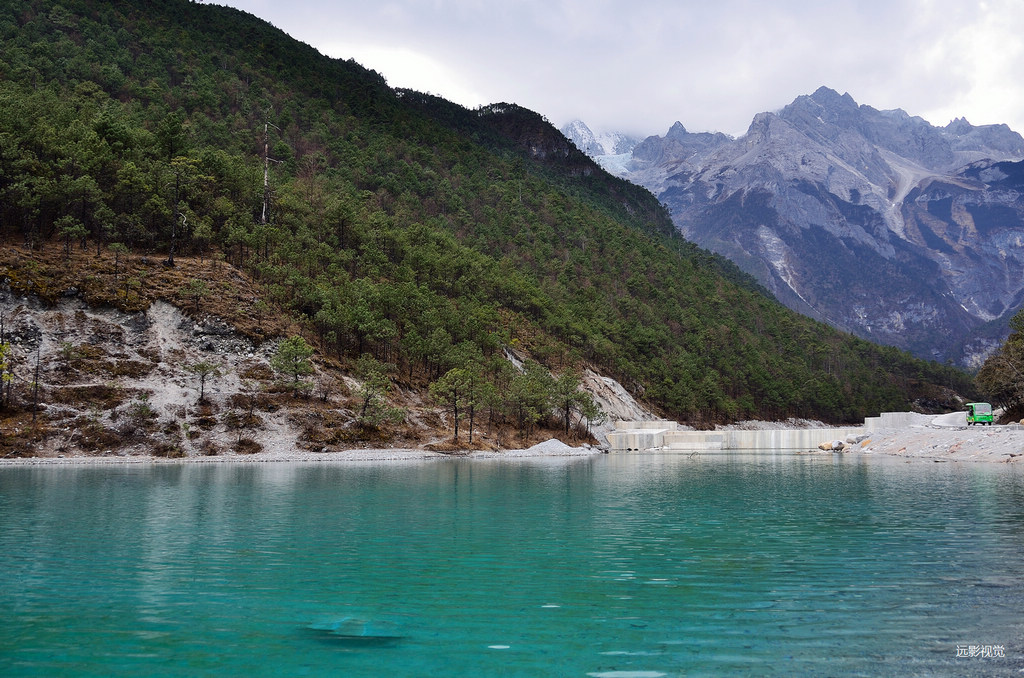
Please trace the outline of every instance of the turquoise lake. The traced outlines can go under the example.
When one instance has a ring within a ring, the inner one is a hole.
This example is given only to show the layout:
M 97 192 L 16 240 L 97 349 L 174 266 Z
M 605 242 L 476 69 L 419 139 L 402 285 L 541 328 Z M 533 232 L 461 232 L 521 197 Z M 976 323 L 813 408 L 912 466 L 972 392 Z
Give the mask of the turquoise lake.
M 585 458 L 357 463 L 239 463 L 10 467 L 0 471 L 0 676 L 596 676 L 604 678 L 656 678 L 662 676 L 903 676 L 1024 675 L 1024 472 L 1015 466 L 767 454 L 607 455 Z

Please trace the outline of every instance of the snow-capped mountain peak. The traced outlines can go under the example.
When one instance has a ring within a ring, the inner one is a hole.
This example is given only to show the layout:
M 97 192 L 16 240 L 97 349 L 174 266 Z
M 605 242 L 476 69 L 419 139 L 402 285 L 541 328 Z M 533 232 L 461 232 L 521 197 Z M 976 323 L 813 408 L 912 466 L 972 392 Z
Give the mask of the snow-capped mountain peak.
M 626 154 L 630 153 L 640 140 L 632 136 L 616 132 L 604 132 L 596 133 L 581 120 L 574 120 L 561 128 L 561 132 L 583 152 L 595 159 L 601 156 Z
M 1005 323 L 1024 303 L 1024 137 L 1004 125 L 974 126 L 961 117 L 940 128 L 902 110 L 877 110 L 824 86 L 775 112 L 756 114 L 747 133 L 738 139 L 707 133 L 690 133 L 678 122 L 663 136 L 650 137 L 636 147 L 621 176 L 647 187 L 669 207 L 679 231 L 699 245 L 732 259 L 789 306 L 870 340 L 895 345 L 930 359 L 950 360 L 975 367 L 993 345 L 991 322 Z

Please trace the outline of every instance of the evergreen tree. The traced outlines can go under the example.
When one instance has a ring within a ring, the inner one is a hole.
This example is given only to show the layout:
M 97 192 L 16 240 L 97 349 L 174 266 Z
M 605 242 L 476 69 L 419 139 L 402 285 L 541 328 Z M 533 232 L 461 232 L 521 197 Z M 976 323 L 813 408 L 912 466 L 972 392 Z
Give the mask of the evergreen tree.
M 277 349 L 270 361 L 271 367 L 275 370 L 291 377 L 291 387 L 296 393 L 301 387 L 300 378 L 313 373 L 313 368 L 311 360 L 314 350 L 301 336 L 294 335 L 279 342 Z
M 377 427 L 387 421 L 397 422 L 404 418 L 404 412 L 398 408 L 393 408 L 388 405 L 386 398 L 392 387 L 388 366 L 365 353 L 357 362 L 355 374 L 361 383 L 355 394 L 361 403 L 358 418 L 361 424 L 373 427 Z
M 221 374 L 219 365 L 205 360 L 204 360 L 189 366 L 189 370 L 196 375 L 200 383 L 200 392 L 199 403 L 205 402 L 205 384 L 208 379 L 219 377 Z

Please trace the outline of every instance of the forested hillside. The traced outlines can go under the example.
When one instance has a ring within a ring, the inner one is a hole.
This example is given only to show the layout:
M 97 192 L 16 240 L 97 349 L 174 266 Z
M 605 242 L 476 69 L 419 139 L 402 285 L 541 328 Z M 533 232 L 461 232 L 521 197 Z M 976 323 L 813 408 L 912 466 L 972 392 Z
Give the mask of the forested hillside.
M 252 16 L 228 8 L 182 1 L 3 0 L 0 14 L 0 241 L 31 247 L 87 248 L 172 261 L 175 256 L 222 257 L 251 274 L 262 292 L 251 306 L 288 313 L 323 353 L 350 365 L 366 353 L 388 365 L 402 386 L 424 390 L 458 368 L 490 386 L 489 405 L 513 416 L 528 398 L 510 389 L 501 349 L 512 347 L 557 374 L 589 364 L 670 417 L 701 425 L 742 418 L 809 417 L 838 422 L 942 399 L 945 388 L 967 392 L 971 384 L 965 374 L 836 332 L 781 307 L 735 267 L 679 238 L 665 209 L 645 190 L 604 173 L 539 115 L 508 103 L 471 111 L 429 95 L 390 89 L 379 75 L 352 62 L 329 59 Z M 33 275 L 30 261 L 14 272 L 22 283 Z
M 1003 416 L 1004 422 L 1008 423 L 1021 421 L 1024 416 L 1024 311 L 1020 311 L 1009 322 L 1010 334 L 1004 343 L 987 358 L 977 375 L 977 383 L 983 394 L 996 406 L 1004 410 Z

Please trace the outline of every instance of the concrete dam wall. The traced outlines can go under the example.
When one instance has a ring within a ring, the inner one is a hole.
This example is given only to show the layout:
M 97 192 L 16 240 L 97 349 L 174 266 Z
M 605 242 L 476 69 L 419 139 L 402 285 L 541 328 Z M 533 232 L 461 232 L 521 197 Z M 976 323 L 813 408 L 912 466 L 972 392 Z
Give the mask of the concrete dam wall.
M 679 430 L 677 422 L 663 420 L 649 421 L 620 421 L 615 423 L 616 429 L 607 436 L 613 452 L 644 451 L 651 450 L 672 451 L 740 450 L 745 449 L 800 450 L 816 449 L 821 443 L 847 439 L 851 436 L 867 435 L 876 430 L 898 428 L 925 423 L 931 419 L 927 416 L 914 413 L 884 413 L 880 416 L 866 419 L 864 425 L 851 427 L 791 429 L 743 430 L 734 429 L 706 431 Z

